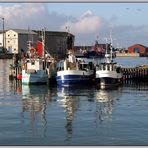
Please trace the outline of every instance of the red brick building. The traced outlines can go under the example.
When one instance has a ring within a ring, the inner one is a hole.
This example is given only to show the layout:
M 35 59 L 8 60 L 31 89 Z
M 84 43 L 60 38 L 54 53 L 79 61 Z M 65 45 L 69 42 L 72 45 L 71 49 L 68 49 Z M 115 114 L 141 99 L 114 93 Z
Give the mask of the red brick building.
M 128 52 L 131 53 L 140 53 L 145 54 L 143 53 L 148 53 L 148 47 L 145 46 L 140 44 L 135 44 L 129 47 L 128 48 Z

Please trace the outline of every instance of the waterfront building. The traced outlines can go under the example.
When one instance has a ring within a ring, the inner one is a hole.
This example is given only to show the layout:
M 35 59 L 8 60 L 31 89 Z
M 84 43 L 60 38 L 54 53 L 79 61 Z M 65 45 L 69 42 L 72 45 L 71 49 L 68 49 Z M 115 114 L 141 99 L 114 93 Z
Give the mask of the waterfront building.
M 129 47 L 128 48 L 128 52 L 131 53 L 147 53 L 148 51 L 148 47 L 145 46 L 140 44 L 135 44 Z
M 28 46 L 30 40 L 35 48 L 37 45 L 37 40 L 41 40 L 42 32 L 43 31 L 34 30 L 16 29 L 10 29 L 5 31 L 5 48 L 7 49 L 7 53 L 17 54 L 20 53 L 21 49 L 22 49 L 27 52 Z M 60 58 L 65 57 L 66 52 L 67 54 L 67 49 L 72 49 L 74 45 L 74 35 L 71 34 L 67 32 L 49 31 L 45 31 L 45 39 L 44 37 L 45 43 L 45 47 L 48 52 L 54 57 Z M 3 45 L 3 35 L 1 31 L 0 33 L 0 46 L 2 49 Z
M 67 49 L 73 49 L 74 45 L 74 40 L 75 36 L 73 34 L 66 32 L 50 31 L 45 31 L 45 47 L 46 49 L 53 57 L 58 58 L 64 58 L 66 53 L 67 53 Z M 33 30 L 38 33 L 38 37 L 40 38 L 42 34 L 42 33 L 43 32 L 39 31 Z
M 6 48 L 8 53 L 11 53 L 16 54 L 20 53 L 21 49 L 24 49 L 22 50 L 27 51 L 28 47 L 28 41 L 31 41 L 33 45 L 34 43 L 35 45 L 35 43 L 37 39 L 37 33 L 33 32 L 35 31 L 20 29 L 9 29 L 11 30 L 7 30 L 6 33 Z
M 0 54 L 2 52 L 3 44 L 3 34 L 1 32 L 0 37 Z

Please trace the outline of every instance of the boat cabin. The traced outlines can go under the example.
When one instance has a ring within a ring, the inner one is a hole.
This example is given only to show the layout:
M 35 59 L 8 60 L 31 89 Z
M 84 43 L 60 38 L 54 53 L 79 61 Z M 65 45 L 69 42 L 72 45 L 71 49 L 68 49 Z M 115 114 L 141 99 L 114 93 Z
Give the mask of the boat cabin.
M 26 70 L 32 70 L 30 69 L 35 70 L 44 70 L 45 68 L 45 64 L 43 60 L 44 59 L 27 59 L 26 62 Z
M 118 73 L 122 72 L 121 71 L 121 67 L 117 66 L 117 63 L 101 63 L 101 64 L 97 66 L 97 70 L 104 71 L 116 71 Z
M 57 71 L 66 70 L 94 70 L 94 64 L 92 62 L 86 63 L 82 61 L 79 60 L 78 62 L 78 60 L 74 63 L 68 62 L 70 61 L 64 60 L 63 62 L 63 60 L 59 62 L 57 66 Z
M 93 70 L 94 68 L 94 66 L 92 62 L 88 62 L 90 63 L 79 63 L 78 67 L 79 65 L 79 70 L 88 70 L 86 69 Z

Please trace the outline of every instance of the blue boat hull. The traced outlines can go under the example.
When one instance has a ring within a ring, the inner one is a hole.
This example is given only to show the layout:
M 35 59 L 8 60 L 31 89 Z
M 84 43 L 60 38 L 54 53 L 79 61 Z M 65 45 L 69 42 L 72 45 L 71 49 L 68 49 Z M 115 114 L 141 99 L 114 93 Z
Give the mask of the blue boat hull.
M 65 75 L 63 76 L 57 76 L 56 79 L 58 85 L 63 85 L 64 86 L 68 85 L 83 84 L 91 84 L 92 82 L 92 76 L 88 76 L 84 75 L 86 76 L 80 75 Z

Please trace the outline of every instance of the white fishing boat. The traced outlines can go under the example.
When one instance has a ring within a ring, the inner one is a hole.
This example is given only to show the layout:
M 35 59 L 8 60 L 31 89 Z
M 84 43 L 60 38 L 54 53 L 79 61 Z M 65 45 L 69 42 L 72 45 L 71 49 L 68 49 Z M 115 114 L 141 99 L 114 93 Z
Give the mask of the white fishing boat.
M 48 75 L 46 67 L 46 62 L 44 45 L 44 33 L 42 36 L 42 48 L 38 49 L 37 47 L 37 49 L 33 47 L 31 42 L 29 42 L 29 49 L 27 54 L 28 54 L 27 58 L 24 59 L 22 69 L 22 84 L 44 84 L 48 82 Z
M 69 86 L 69 85 L 80 84 L 88 84 L 92 83 L 94 71 L 94 67 L 92 62 L 87 63 L 82 60 L 78 60 L 75 56 L 74 53 L 70 52 L 68 55 L 68 59 L 67 57 L 64 61 L 60 61 L 58 68 L 56 80 L 58 85 Z
M 112 56 L 112 46 L 110 43 L 108 47 L 107 45 L 105 56 L 105 61 L 96 66 L 96 83 L 102 87 L 112 85 L 116 85 L 120 84 L 120 83 L 122 76 L 121 70 L 121 66 L 120 66 L 115 62 L 113 61 Z
M 44 84 L 48 82 L 48 75 L 44 65 L 45 61 L 42 59 L 38 58 L 32 59 L 28 58 L 27 60 L 26 58 L 26 65 L 23 67 L 22 72 L 22 84 Z

